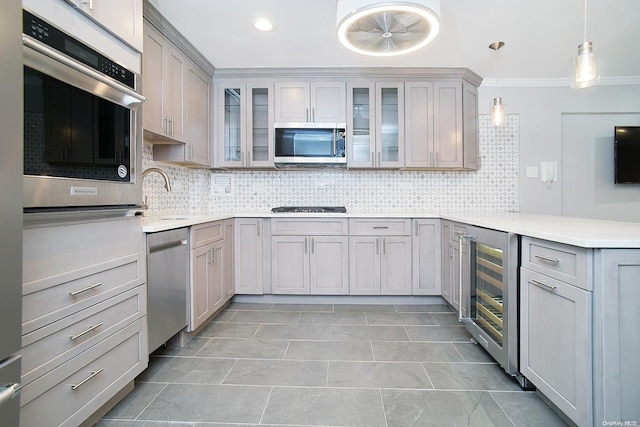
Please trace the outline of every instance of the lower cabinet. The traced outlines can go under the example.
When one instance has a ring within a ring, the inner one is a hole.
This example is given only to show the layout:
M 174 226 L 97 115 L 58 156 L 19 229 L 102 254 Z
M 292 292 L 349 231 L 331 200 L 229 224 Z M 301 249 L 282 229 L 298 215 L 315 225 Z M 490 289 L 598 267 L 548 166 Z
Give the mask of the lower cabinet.
M 406 219 L 357 219 L 350 219 L 349 251 L 350 255 L 349 277 L 350 295 L 410 295 L 412 291 L 412 242 L 410 232 L 410 221 Z
M 234 257 L 235 287 L 235 293 L 240 294 L 263 294 L 264 280 L 264 238 L 265 220 L 258 218 L 237 218 L 235 221 Z
M 465 234 L 466 230 L 463 224 L 447 221 L 442 221 L 441 231 L 442 253 L 442 285 L 441 292 L 444 299 L 455 309 L 459 310 L 460 278 L 460 265 L 461 257 L 468 257 L 468 243 L 464 242 L 462 246 L 462 252 L 460 245 L 460 236 Z M 469 280 L 468 262 L 463 262 L 462 267 L 463 269 L 462 276 L 464 280 Z
M 412 249 L 413 276 L 412 277 L 412 291 L 413 295 L 441 295 L 441 233 L 440 220 L 436 219 L 414 219 L 412 222 L 413 226 Z
M 347 219 L 331 219 L 317 218 L 309 220 L 294 218 L 286 219 L 274 219 L 271 224 L 272 290 L 273 294 L 305 294 L 344 295 L 349 293 L 349 276 L 348 272 L 349 258 L 349 247 L 347 233 Z
M 145 238 L 141 231 L 139 218 L 111 218 L 44 225 L 37 223 L 31 227 L 27 216 L 23 233 L 22 361 L 21 420 L 22 426 L 77 426 L 88 420 L 147 367 L 148 357 L 146 266 L 145 261 Z
M 191 268 L 190 301 L 190 319 L 188 330 L 193 331 L 203 324 L 208 318 L 224 305 L 233 294 L 230 289 L 233 279 L 233 244 L 226 240 L 233 240 L 233 223 L 229 226 L 229 220 L 201 224 L 191 227 Z M 227 237 L 226 232 L 232 233 Z

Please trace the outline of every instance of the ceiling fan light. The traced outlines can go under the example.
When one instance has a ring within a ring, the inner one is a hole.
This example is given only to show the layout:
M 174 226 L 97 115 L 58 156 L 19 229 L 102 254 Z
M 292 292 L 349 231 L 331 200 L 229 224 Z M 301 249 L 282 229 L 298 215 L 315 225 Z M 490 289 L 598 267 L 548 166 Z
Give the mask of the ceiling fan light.
M 500 126 L 504 123 L 505 119 L 505 108 L 501 97 L 492 98 L 494 99 L 491 104 L 490 111 L 491 122 L 496 126 Z
M 578 46 L 578 55 L 575 59 L 573 77 L 571 83 L 571 88 L 584 88 L 592 86 L 595 82 L 599 80 L 600 75 L 597 75 L 596 68 L 595 56 L 593 52 L 593 47 L 591 42 L 586 41 Z
M 360 54 L 374 56 L 394 56 L 408 53 L 420 49 L 432 41 L 436 36 L 439 30 L 440 0 L 393 1 L 359 0 L 337 0 L 337 31 L 340 42 L 349 49 Z

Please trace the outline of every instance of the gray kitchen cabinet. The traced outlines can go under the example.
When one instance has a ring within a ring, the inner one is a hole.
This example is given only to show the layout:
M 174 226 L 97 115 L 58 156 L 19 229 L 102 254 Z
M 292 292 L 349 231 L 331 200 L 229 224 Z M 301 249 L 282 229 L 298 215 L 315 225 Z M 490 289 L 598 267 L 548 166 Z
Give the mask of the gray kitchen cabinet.
M 631 421 L 640 420 L 640 388 L 640 371 L 638 367 L 638 356 L 640 352 L 640 312 L 637 305 L 640 300 L 640 249 L 605 249 L 596 251 L 594 258 L 595 270 L 594 281 L 593 304 L 594 310 L 593 342 L 594 414 L 594 425 L 604 425 L 604 421 Z
M 79 425 L 89 419 L 123 389 L 133 384 L 133 379 L 147 367 L 148 357 L 145 245 L 139 218 L 113 218 L 46 224 L 36 222 L 32 226 L 27 216 L 23 230 L 22 347 L 23 360 L 21 402 L 21 420 L 23 425 Z
M 265 239 L 264 234 L 264 222 L 268 220 L 257 218 L 237 218 L 235 221 L 234 257 L 235 287 L 235 293 L 240 294 L 263 294 L 264 282 L 264 255 L 266 254 L 263 248 Z
M 465 82 L 441 82 L 436 80 L 432 82 L 405 82 L 405 91 L 406 167 L 425 169 L 467 169 L 472 170 L 478 168 L 477 109 L 477 88 Z
M 184 117 L 185 122 L 184 131 L 184 144 L 155 144 L 153 148 L 153 160 L 176 164 L 188 167 L 210 167 L 212 163 L 212 154 L 210 132 L 211 79 L 205 72 L 192 62 L 187 59 L 186 64 L 185 82 Z
M 412 291 L 413 295 L 441 295 L 441 285 L 442 281 L 441 274 L 441 231 L 440 220 L 436 219 L 413 219 L 412 254 L 413 258 Z
M 298 219 L 273 219 L 271 233 L 272 275 L 272 289 L 274 294 L 302 294 L 343 295 L 348 294 L 349 290 L 348 266 L 349 260 L 348 250 L 347 223 L 346 219 L 333 220 L 329 219 L 316 219 L 312 220 Z
M 144 31 L 143 80 L 143 95 L 148 99 L 143 108 L 143 125 L 146 140 L 152 140 L 185 142 L 185 87 L 187 68 L 187 56 L 149 21 L 144 20 Z
M 345 82 L 304 82 L 275 82 L 275 123 L 346 123 L 346 87 Z
M 143 19 L 142 15 L 143 5 L 143 0 L 64 0 L 73 6 L 96 23 L 139 52 L 143 52 Z
M 217 153 L 215 166 L 220 167 L 246 168 L 251 167 L 267 168 L 273 166 L 274 133 L 273 128 L 274 119 L 273 94 L 273 83 L 256 84 L 233 81 L 220 81 L 215 83 L 215 110 L 217 127 L 216 144 Z
M 401 168 L 404 164 L 404 84 L 400 82 L 349 82 L 348 87 L 347 100 L 348 110 L 347 114 L 348 124 L 347 128 L 348 164 L 350 168 Z
M 462 252 L 460 245 L 460 236 L 466 234 L 466 229 L 464 224 L 447 221 L 442 221 L 442 275 L 443 279 L 442 288 L 442 295 L 445 299 L 455 310 L 459 310 L 460 290 L 460 267 L 461 257 L 465 258 L 469 256 L 468 251 L 468 242 L 464 240 L 462 246 Z M 469 280 L 468 262 L 462 262 L 462 276 L 463 280 Z M 468 288 L 465 284 L 463 288 Z
M 357 218 L 349 220 L 350 235 L 349 240 L 349 252 L 350 256 L 349 271 L 349 286 L 351 295 L 409 295 L 413 292 L 411 286 L 412 260 L 412 249 L 410 231 L 411 221 L 404 219 L 363 219 Z
M 222 274 L 223 294 L 223 303 L 225 303 L 231 299 L 235 294 L 234 268 L 235 242 L 235 221 L 232 219 L 228 219 L 224 221 L 224 233 L 225 237 L 222 250 L 223 256 Z
M 225 257 L 231 255 L 225 254 L 225 221 L 216 221 L 192 226 L 190 231 L 191 253 L 191 259 L 190 308 L 188 331 L 194 331 L 215 313 L 226 302 L 224 289 L 225 271 Z

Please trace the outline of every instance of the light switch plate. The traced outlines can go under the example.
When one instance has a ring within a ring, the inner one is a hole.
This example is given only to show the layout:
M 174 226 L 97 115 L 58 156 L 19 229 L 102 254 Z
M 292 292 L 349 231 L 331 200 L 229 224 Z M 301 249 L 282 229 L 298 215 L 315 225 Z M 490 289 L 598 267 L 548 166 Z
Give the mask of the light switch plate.
M 536 166 L 527 166 L 526 169 L 526 177 L 529 178 L 538 178 L 538 167 Z

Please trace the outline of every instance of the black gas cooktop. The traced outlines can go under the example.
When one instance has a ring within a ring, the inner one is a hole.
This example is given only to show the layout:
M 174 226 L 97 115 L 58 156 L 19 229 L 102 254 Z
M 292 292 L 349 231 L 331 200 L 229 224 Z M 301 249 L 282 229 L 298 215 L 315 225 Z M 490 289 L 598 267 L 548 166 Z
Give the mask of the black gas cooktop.
M 342 206 L 343 207 L 333 207 L 311 206 L 283 206 L 279 207 L 275 207 L 271 209 L 271 213 L 346 213 L 346 208 Z

